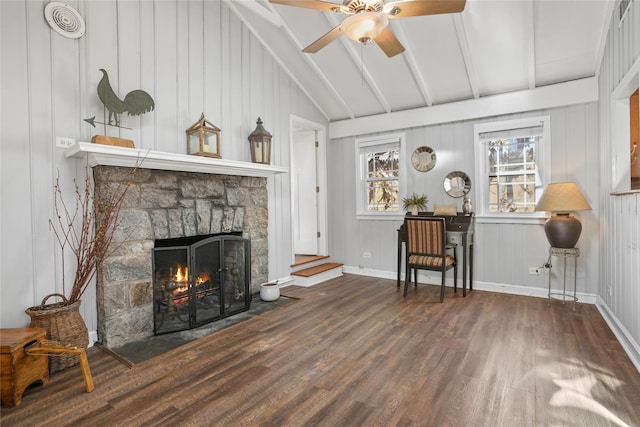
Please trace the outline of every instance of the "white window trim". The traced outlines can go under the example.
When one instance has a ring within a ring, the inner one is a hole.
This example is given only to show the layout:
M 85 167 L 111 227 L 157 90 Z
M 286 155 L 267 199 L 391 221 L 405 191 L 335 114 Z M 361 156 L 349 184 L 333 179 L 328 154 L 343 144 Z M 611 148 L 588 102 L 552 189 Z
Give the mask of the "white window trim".
M 614 90 L 610 96 L 611 114 L 611 134 L 610 138 L 612 157 L 612 167 L 610 173 L 610 183 L 608 183 L 610 191 L 617 192 L 638 191 L 636 190 L 631 190 L 630 157 L 629 141 L 630 135 L 630 110 L 629 99 L 633 92 L 640 87 L 640 58 L 638 58 Z
M 550 116 L 538 116 L 528 118 L 508 120 L 478 124 L 474 125 L 474 152 L 476 161 L 475 176 L 476 221 L 480 223 L 508 223 L 531 224 L 542 224 L 546 218 L 546 212 L 496 213 L 488 212 L 488 187 L 487 180 L 489 169 L 487 149 L 480 139 L 481 134 L 489 132 L 503 131 L 538 126 L 542 123 L 543 127 L 542 143 L 536 147 L 536 165 L 539 170 L 539 175 L 541 182 L 541 186 L 535 189 L 539 196 L 551 179 L 551 147 Z
M 404 218 L 404 211 L 400 210 L 396 212 L 370 212 L 366 210 L 367 202 L 366 204 L 367 195 L 365 189 L 365 163 L 362 158 L 361 149 L 367 147 L 387 144 L 398 143 L 400 159 L 399 166 L 399 178 L 398 182 L 400 203 L 405 196 L 405 182 L 406 170 L 405 143 L 406 137 L 405 133 L 394 133 L 362 138 L 356 138 L 355 143 L 356 199 L 356 218 L 359 220 L 400 220 Z

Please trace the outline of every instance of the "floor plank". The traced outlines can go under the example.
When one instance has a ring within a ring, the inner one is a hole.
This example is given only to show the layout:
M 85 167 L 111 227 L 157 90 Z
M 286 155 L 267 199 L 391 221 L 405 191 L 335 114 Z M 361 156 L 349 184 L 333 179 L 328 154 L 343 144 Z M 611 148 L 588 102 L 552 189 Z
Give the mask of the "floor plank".
M 182 425 L 223 426 L 389 426 L 410 425 L 433 426 L 536 426 L 545 425 L 640 426 L 640 375 L 594 306 L 577 303 L 576 311 L 553 300 L 549 307 L 546 299 L 473 291 L 464 298 L 448 287 L 444 302 L 439 304 L 439 286 L 418 285 L 404 298 L 393 280 L 348 275 L 308 288 L 290 286 L 282 289 L 282 294 L 301 299 L 298 303 L 274 310 L 129 368 L 96 346 L 88 350 L 95 391 L 86 394 L 78 366 L 52 375 L 49 385 L 30 388 L 17 408 L 1 408 L 1 426 L 25 425 L 178 426 Z

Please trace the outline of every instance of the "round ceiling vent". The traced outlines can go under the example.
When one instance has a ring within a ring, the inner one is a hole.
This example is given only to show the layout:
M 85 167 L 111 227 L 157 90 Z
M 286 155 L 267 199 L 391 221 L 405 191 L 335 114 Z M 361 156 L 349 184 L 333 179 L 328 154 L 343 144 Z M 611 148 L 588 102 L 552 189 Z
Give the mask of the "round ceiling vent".
M 85 22 L 81 15 L 72 7 L 62 2 L 49 2 L 44 9 L 44 16 L 51 28 L 64 37 L 76 39 L 81 37 L 85 32 Z

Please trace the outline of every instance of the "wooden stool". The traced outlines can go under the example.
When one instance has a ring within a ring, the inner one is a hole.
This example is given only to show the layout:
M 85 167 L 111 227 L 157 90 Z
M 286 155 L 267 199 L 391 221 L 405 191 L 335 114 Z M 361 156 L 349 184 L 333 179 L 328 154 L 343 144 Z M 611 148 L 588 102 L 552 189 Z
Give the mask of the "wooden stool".
M 0 360 L 1 371 L 0 376 L 1 404 L 7 407 L 13 407 L 21 403 L 22 395 L 28 386 L 37 381 L 47 384 L 49 380 L 48 359 L 41 357 L 29 355 L 27 350 L 45 339 L 46 331 L 42 328 L 18 328 L 14 329 L 0 329 L 0 345 L 1 349 Z
M 87 393 L 94 391 L 94 385 L 85 349 L 76 347 L 71 345 L 66 345 L 56 341 L 46 340 L 42 340 L 26 349 L 27 354 L 34 357 L 41 356 L 49 356 L 54 357 L 63 354 L 74 354 L 78 356 L 85 387 Z M 43 360 L 48 361 L 46 357 Z

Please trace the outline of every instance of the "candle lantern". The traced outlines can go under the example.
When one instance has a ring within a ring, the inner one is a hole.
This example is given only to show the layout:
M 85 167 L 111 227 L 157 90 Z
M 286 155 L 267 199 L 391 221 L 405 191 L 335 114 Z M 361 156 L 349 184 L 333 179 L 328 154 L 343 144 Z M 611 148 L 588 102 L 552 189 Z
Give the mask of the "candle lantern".
M 257 125 L 255 130 L 249 135 L 248 139 L 249 139 L 252 162 L 266 164 L 270 164 L 272 136 L 262 125 L 263 123 L 259 116 L 256 122 Z
M 187 138 L 187 154 L 211 157 L 221 158 L 220 151 L 220 129 L 205 119 L 204 113 L 202 113 L 199 120 L 186 130 Z

